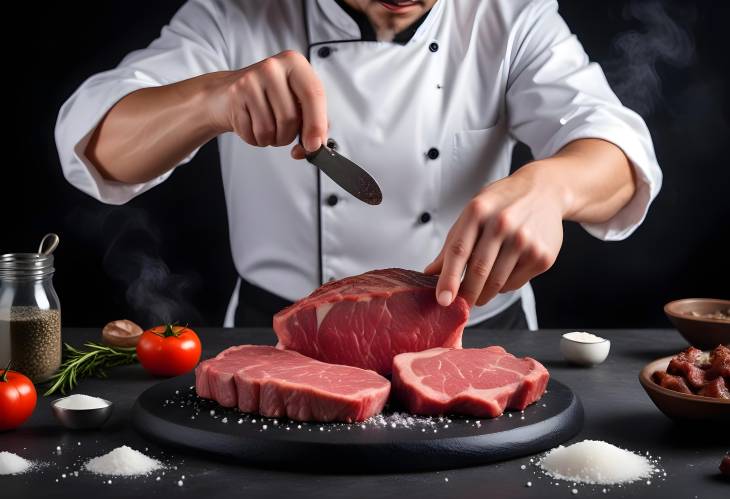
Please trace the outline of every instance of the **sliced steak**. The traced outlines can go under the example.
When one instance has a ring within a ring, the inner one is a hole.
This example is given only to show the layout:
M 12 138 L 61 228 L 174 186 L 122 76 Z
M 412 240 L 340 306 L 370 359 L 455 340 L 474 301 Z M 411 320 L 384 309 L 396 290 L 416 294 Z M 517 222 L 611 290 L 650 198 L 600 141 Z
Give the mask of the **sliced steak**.
M 196 368 L 196 391 L 200 397 L 213 399 L 225 407 L 238 407 L 241 411 L 256 413 L 270 417 L 287 417 L 293 420 L 326 422 L 333 421 L 351 422 L 364 420 L 382 411 L 390 392 L 390 382 L 375 372 L 348 366 L 328 364 L 306 357 L 294 351 L 281 350 L 269 346 L 243 345 L 229 348 L 214 358 L 203 362 Z
M 506 408 L 520 410 L 539 399 L 545 391 L 550 375 L 543 365 L 531 358 L 516 358 L 497 345 L 481 349 L 456 349 L 436 348 L 417 353 L 405 353 L 396 356 L 393 363 L 393 391 L 398 400 L 412 413 L 424 415 L 453 414 L 471 415 L 481 417 L 495 417 L 501 415 Z
M 419 351 L 435 347 L 460 347 L 462 333 L 469 315 L 469 308 L 465 300 L 459 296 L 449 307 L 442 307 L 434 300 L 437 277 L 403 269 L 386 269 L 373 271 L 326 284 L 305 298 L 275 315 L 273 326 L 282 348 L 294 350 L 318 360 L 370 369 L 384 375 L 391 373 L 393 356 L 400 353 Z

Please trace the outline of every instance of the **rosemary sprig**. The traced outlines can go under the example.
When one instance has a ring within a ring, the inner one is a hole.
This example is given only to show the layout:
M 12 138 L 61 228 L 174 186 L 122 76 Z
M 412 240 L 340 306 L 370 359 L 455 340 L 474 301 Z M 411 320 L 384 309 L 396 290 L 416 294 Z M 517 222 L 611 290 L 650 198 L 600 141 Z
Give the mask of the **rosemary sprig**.
M 81 378 L 94 377 L 106 378 L 106 369 L 119 366 L 131 364 L 137 362 L 136 349 L 132 348 L 112 347 L 91 342 L 86 342 L 84 346 L 86 350 L 77 349 L 68 344 L 64 344 L 64 361 L 59 370 L 50 381 L 51 385 L 44 395 L 49 395 L 57 391 L 63 394 L 73 389 Z

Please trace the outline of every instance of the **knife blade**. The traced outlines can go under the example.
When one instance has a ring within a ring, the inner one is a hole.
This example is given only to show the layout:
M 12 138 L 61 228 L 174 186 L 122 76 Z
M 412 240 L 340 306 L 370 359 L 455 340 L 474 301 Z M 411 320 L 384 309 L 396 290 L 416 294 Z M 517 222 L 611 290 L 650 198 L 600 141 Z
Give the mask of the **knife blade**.
M 352 161 L 326 146 L 322 145 L 317 151 L 307 154 L 306 159 L 318 168 L 343 189 L 358 199 L 370 205 L 379 205 L 382 201 L 382 192 L 377 182 L 369 173 Z

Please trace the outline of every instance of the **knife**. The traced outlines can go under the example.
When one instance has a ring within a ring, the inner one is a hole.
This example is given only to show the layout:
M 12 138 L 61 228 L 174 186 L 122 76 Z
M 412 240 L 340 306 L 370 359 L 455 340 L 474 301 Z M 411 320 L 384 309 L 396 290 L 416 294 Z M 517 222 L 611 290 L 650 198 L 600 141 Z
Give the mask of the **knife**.
M 318 168 L 343 189 L 358 199 L 370 205 L 379 205 L 382 201 L 382 192 L 375 179 L 362 168 L 347 158 L 323 145 L 317 151 L 307 154 L 306 159 Z

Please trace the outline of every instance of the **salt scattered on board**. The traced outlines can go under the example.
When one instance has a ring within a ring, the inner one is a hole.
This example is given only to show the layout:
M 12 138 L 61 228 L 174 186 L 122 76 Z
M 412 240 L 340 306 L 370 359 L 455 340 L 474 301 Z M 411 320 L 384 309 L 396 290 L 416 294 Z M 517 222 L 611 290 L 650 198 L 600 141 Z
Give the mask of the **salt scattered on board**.
M 7 475 L 24 473 L 33 467 L 33 462 L 23 458 L 13 453 L 4 451 L 0 453 L 0 475 Z
M 547 453 L 539 462 L 539 466 L 552 478 L 582 483 L 608 485 L 627 483 L 649 477 L 654 472 L 654 467 L 648 458 L 617 447 L 604 441 L 585 440 L 566 447 L 560 446 Z
M 106 407 L 110 404 L 106 400 L 96 397 L 80 394 L 75 394 L 60 399 L 54 402 L 55 406 L 63 409 L 76 410 L 82 410 L 97 409 Z
M 125 445 L 115 449 L 104 455 L 90 459 L 84 466 L 86 470 L 102 475 L 123 476 L 145 475 L 157 470 L 163 468 L 163 464 L 158 460 L 151 458 L 140 452 Z

